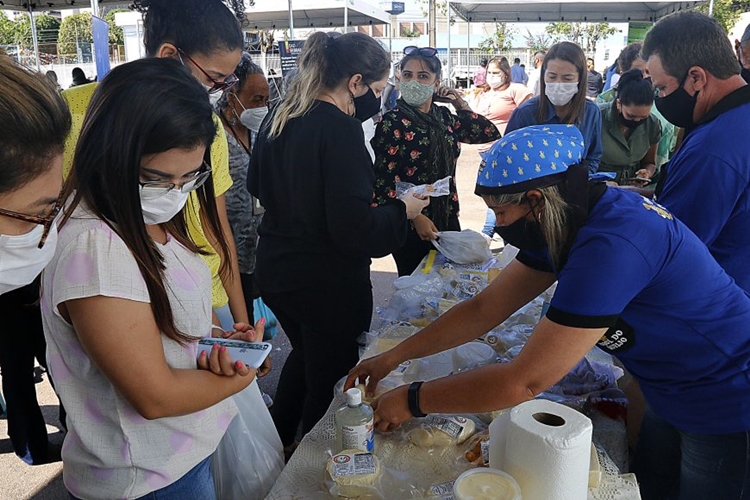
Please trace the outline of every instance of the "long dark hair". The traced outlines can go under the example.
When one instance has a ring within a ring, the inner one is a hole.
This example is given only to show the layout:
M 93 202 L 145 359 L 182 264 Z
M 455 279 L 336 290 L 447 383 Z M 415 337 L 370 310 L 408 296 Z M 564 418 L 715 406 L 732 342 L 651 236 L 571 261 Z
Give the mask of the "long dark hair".
M 152 312 L 159 328 L 168 338 L 184 344 L 189 337 L 176 329 L 164 282 L 164 259 L 145 228 L 139 193 L 139 175 L 143 156 L 179 149 L 189 150 L 199 147 L 209 148 L 217 132 L 211 107 L 205 90 L 179 62 L 169 58 L 147 58 L 122 65 L 112 70 L 98 86 L 90 103 L 76 148 L 72 171 L 64 192 L 65 199 L 73 194 L 73 200 L 67 208 L 61 225 L 65 223 L 80 202 L 84 202 L 89 210 L 113 229 L 132 252 L 149 291 Z M 164 225 L 171 236 L 194 253 L 206 253 L 193 242 L 189 235 L 185 217 L 176 216 Z M 200 207 L 213 227 L 220 227 L 210 178 L 198 191 Z
M 539 81 L 540 86 L 539 103 L 537 118 L 539 124 L 543 124 L 546 120 L 549 101 L 545 93 L 546 86 L 545 75 L 549 61 L 557 59 L 569 62 L 575 66 L 579 76 L 578 91 L 571 100 L 567 113 L 559 118 L 563 124 L 579 124 L 584 118 L 586 102 L 587 74 L 586 58 L 584 52 L 577 44 L 565 41 L 553 45 L 546 54 L 541 69 Z
M 654 88 L 650 79 L 645 79 L 641 70 L 637 68 L 629 70 L 622 74 L 617 86 L 616 91 L 617 98 L 622 105 L 651 106 L 654 101 Z
M 67 106 L 56 88 L 41 74 L 36 74 L 23 67 L 7 56 L 0 56 L 0 147 L 0 193 L 10 192 L 28 183 L 49 170 L 54 157 L 62 153 L 64 141 L 71 127 L 71 118 Z
M 144 23 L 144 45 L 148 56 L 155 56 L 162 43 L 171 43 L 189 55 L 198 53 L 208 55 L 218 50 L 234 51 L 243 47 L 243 37 L 239 21 L 244 18 L 244 3 L 240 0 L 179 0 L 134 0 L 132 8 L 143 13 Z

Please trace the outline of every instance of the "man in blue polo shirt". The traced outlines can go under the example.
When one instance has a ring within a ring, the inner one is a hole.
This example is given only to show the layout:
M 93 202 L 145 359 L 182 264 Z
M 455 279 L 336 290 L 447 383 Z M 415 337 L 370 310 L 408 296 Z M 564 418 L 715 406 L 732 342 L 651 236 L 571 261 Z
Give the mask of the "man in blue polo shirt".
M 669 15 L 654 25 L 645 40 L 641 51 L 658 94 L 655 104 L 668 121 L 687 130 L 685 140 L 662 174 L 665 178 L 656 189 L 657 200 L 685 223 L 708 247 L 711 253 L 727 272 L 745 290 L 750 291 L 750 149 L 747 142 L 750 137 L 750 89 L 740 75 L 740 67 L 726 34 L 714 19 L 694 11 Z

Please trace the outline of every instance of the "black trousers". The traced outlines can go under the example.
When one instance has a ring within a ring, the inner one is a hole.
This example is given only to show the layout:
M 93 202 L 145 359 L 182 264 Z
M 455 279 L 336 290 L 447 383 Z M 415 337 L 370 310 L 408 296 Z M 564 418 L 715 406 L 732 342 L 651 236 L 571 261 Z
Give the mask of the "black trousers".
M 37 400 L 34 377 L 34 358 L 46 369 L 45 344 L 40 309 L 38 304 L 39 292 L 38 284 L 33 284 L 7 293 L 0 296 L 0 317 L 2 321 L 0 328 L 0 369 L 2 373 L 2 389 L 7 405 L 8 433 L 15 453 L 26 462 L 30 464 L 46 463 L 48 459 L 48 443 L 46 425 Z
M 249 321 L 252 326 L 254 323 L 254 307 L 253 303 L 254 299 L 260 296 L 256 281 L 255 283 L 254 273 L 250 274 L 246 273 L 240 273 L 241 285 L 247 310 Z
M 282 369 L 271 414 L 284 447 L 294 442 L 300 422 L 304 436 L 324 416 L 332 400 L 334 386 L 358 362 L 359 350 L 357 339 L 362 333 L 369 330 L 373 305 L 371 283 L 353 284 L 342 283 L 337 287 L 313 288 L 281 293 L 274 293 L 261 290 L 264 301 L 273 310 L 292 345 L 292 350 Z
M 409 231 L 405 245 L 392 253 L 397 266 L 398 276 L 410 275 L 415 270 L 422 260 L 429 252 L 435 248 L 431 242 L 422 240 L 412 226 Z M 442 231 L 460 231 L 460 224 L 457 216 L 451 216 L 448 221 L 448 227 L 438 229 Z

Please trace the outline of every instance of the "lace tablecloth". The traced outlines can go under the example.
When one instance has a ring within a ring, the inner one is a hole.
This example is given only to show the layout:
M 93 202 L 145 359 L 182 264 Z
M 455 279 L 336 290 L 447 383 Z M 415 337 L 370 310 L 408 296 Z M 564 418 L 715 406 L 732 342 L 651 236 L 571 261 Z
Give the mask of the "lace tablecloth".
M 467 463 L 461 463 L 460 456 L 464 450 L 446 449 L 439 453 L 429 453 L 406 442 L 396 434 L 390 436 L 377 433 L 375 453 L 391 479 L 382 498 L 389 500 L 400 500 L 426 498 L 438 498 L 427 495 L 430 485 L 454 480 L 465 470 L 472 466 Z M 336 409 L 344 405 L 344 395 L 339 395 L 334 400 L 325 416 L 302 441 L 266 499 L 271 500 L 314 499 L 329 499 L 334 498 L 325 488 L 325 467 L 335 445 L 335 428 L 333 415 Z M 603 475 L 600 487 L 589 490 L 588 500 L 640 500 L 640 495 L 635 476 L 631 474 L 620 475 L 617 467 L 608 454 L 597 446 Z

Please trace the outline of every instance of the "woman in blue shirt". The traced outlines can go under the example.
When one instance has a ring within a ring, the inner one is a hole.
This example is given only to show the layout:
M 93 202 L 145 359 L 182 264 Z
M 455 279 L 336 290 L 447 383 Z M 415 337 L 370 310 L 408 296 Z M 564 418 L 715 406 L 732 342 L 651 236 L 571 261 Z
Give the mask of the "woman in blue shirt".
M 497 215 L 499 235 L 520 249 L 518 256 L 481 294 L 452 308 L 431 325 L 384 354 L 364 361 L 351 371 L 345 387 L 369 377 L 367 392 L 374 392 L 377 382 L 402 362 L 427 356 L 468 342 L 495 327 L 557 280 L 558 284 L 549 309 L 518 356 L 510 363 L 496 364 L 428 382 L 404 386 L 382 395 L 376 403 L 375 426 L 386 431 L 414 417 L 430 413 L 478 413 L 511 407 L 535 397 L 566 375 L 594 345 L 615 355 L 638 380 L 648 405 L 632 468 L 639 481 L 643 500 L 673 498 L 681 500 L 739 499 L 750 483 L 750 299 L 715 261 L 700 240 L 664 208 L 632 192 L 588 182 L 585 168 L 579 164 L 585 149 L 581 134 L 574 126 L 531 126 L 506 135 L 490 149 L 479 171 L 476 191 Z
M 564 124 L 575 125 L 583 134 L 585 151 L 584 159 L 590 174 L 596 173 L 603 153 L 602 142 L 602 121 L 601 114 L 596 104 L 586 98 L 587 78 L 586 58 L 581 48 L 572 42 L 561 42 L 552 46 L 546 55 L 542 65 L 539 82 L 540 88 L 539 95 L 528 100 L 516 109 L 508 122 L 505 133 L 509 133 L 517 129 L 531 125 Z M 494 215 L 488 211 L 483 232 L 490 235 L 494 226 Z

